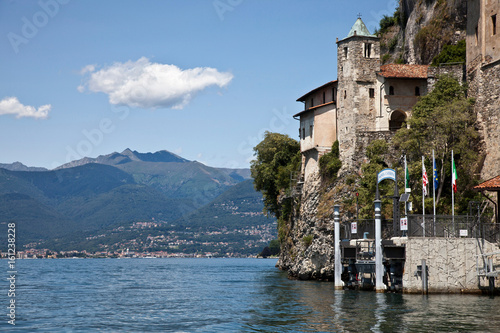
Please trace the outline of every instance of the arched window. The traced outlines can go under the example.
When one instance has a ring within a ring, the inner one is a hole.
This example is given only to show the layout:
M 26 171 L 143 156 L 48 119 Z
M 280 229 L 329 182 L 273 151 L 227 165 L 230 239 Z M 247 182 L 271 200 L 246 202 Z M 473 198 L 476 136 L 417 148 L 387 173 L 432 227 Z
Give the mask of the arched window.
M 389 88 L 389 95 L 394 95 L 394 88 L 395 87 L 391 86 Z
M 391 131 L 395 131 L 399 130 L 402 126 L 406 119 L 406 113 L 400 110 L 395 110 L 391 115 L 391 117 L 389 121 L 389 128 Z

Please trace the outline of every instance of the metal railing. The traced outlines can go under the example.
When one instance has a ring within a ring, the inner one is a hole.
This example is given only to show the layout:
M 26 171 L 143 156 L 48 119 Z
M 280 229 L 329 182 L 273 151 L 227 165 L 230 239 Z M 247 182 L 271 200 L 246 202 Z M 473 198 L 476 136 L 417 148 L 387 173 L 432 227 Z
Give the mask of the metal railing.
M 500 225 L 491 222 L 491 218 L 466 215 L 457 215 L 453 217 L 450 215 L 427 215 L 423 216 L 421 215 L 408 215 L 407 230 L 401 230 L 400 222 L 393 226 L 392 219 L 382 220 L 382 239 L 387 239 L 404 236 L 411 237 L 433 237 L 456 238 L 479 238 L 495 243 L 500 242 Z M 350 220 L 343 223 L 343 228 L 341 228 L 341 239 L 352 239 L 375 238 L 375 223 L 374 219 L 367 219 L 363 220 Z M 354 228 L 353 222 L 356 222 L 356 228 Z
M 425 215 L 425 217 L 421 215 L 408 215 L 408 230 L 407 235 L 411 237 L 424 237 L 475 238 L 484 239 L 495 243 L 500 241 L 500 226 L 495 223 L 491 223 L 490 219 L 486 217 L 482 217 L 467 215 L 460 215 L 453 217 L 449 215 Z
M 341 228 L 341 239 L 365 239 L 363 238 L 371 239 L 375 238 L 375 219 L 361 219 L 359 220 L 350 220 L 342 224 L 344 228 Z M 392 219 L 390 220 L 382 220 L 381 224 L 382 238 L 386 239 L 390 238 L 394 236 Z M 354 229 L 353 223 L 356 223 L 356 228 Z

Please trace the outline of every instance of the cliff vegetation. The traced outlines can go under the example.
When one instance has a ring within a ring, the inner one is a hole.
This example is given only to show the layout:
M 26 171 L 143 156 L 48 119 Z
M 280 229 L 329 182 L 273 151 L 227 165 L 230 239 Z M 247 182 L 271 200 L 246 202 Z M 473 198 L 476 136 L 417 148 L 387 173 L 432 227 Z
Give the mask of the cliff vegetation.
M 383 63 L 430 64 L 437 55 L 448 45 L 455 45 L 460 41 L 465 39 L 467 0 L 400 0 L 393 16 L 384 16 L 380 22 L 380 27 L 376 32 L 381 38 L 381 59 Z

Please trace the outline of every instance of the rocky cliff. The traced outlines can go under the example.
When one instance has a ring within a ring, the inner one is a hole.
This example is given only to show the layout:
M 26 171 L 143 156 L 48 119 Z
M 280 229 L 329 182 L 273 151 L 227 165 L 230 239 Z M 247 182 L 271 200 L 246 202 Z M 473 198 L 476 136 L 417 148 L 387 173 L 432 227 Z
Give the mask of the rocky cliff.
M 381 58 L 385 63 L 398 62 L 412 64 L 429 64 L 432 60 L 441 50 L 444 45 L 453 44 L 465 39 L 466 31 L 467 0 L 400 0 L 399 6 L 395 13 L 397 24 L 380 32 L 382 53 L 386 55 Z
M 292 215 L 290 223 L 288 224 L 281 243 L 281 254 L 278 263 L 279 268 L 288 271 L 291 278 L 296 278 L 304 280 L 310 279 L 327 280 L 333 280 L 333 264 L 334 260 L 333 237 L 332 223 L 327 220 L 318 217 L 318 208 L 320 203 L 322 190 L 321 178 L 318 174 L 314 174 L 304 185 L 301 196 L 295 202 L 296 208 Z

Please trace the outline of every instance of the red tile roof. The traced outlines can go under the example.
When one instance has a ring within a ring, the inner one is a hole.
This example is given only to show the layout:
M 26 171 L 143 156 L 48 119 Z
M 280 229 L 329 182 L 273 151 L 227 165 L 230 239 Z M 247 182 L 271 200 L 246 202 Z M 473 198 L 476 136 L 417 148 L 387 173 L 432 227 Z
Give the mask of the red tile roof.
M 386 78 L 401 78 L 422 79 L 427 79 L 427 75 L 428 65 L 421 65 L 399 64 L 387 64 L 380 67 L 381 71 L 377 73 Z
M 500 191 L 500 175 L 499 175 L 480 184 L 474 187 L 473 189 L 477 191 L 481 191 L 485 190 L 490 191 Z

